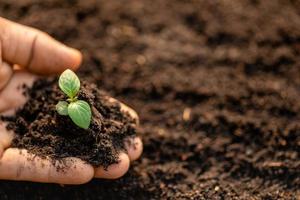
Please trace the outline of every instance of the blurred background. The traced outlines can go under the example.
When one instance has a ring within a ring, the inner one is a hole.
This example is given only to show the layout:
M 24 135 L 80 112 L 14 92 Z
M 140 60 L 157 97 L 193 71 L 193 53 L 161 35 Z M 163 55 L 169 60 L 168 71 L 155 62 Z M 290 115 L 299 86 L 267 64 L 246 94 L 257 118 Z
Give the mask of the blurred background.
M 126 176 L 116 181 L 95 180 L 83 186 L 61 186 L 52 184 L 0 181 L 0 199 L 198 199 L 300 199 L 300 120 L 299 116 L 300 104 L 300 0 L 275 0 L 271 1 L 247 0 L 222 0 L 218 1 L 196 0 L 46 0 L 0 0 L 0 16 L 40 29 L 66 44 L 81 50 L 84 55 L 84 62 L 79 73 L 81 78 L 96 84 L 102 89 L 134 108 L 139 113 L 141 120 L 140 132 L 145 144 L 144 155 L 139 161 L 135 162 Z

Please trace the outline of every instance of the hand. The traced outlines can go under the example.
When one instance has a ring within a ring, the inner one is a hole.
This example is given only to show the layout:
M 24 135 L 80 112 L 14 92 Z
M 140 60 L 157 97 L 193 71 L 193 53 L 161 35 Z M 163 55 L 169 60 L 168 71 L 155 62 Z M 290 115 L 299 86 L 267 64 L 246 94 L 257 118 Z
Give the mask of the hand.
M 16 109 L 24 104 L 26 100 L 19 87 L 25 84 L 29 86 L 33 83 L 37 75 L 47 75 L 58 74 L 68 68 L 76 70 L 80 64 L 82 57 L 80 52 L 74 49 L 67 47 L 56 41 L 46 34 L 37 30 L 14 23 L 0 17 L 0 114 L 13 113 Z M 6 124 L 0 121 L 0 179 L 13 180 L 20 180 L 40 182 L 67 184 L 82 184 L 90 181 L 93 177 L 111 179 L 119 178 L 127 172 L 131 161 L 135 160 L 142 154 L 142 143 L 140 138 L 134 138 L 133 141 L 126 143 L 127 152 L 120 153 L 119 159 L 119 163 L 109 166 L 106 171 L 102 167 L 96 168 L 77 158 L 64 158 L 69 167 L 64 171 L 56 170 L 56 166 L 59 162 L 54 162 L 49 158 L 41 158 L 35 155 L 29 153 L 23 149 L 10 148 L 14 133 L 6 130 Z M 121 109 L 131 115 L 138 120 L 137 114 L 131 109 L 122 103 Z

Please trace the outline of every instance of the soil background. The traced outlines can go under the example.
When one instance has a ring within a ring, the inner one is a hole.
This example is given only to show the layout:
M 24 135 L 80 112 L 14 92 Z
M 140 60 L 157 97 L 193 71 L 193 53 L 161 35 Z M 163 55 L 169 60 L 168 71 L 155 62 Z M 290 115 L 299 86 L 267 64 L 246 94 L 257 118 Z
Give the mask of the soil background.
M 300 54 L 300 2 L 296 0 L 249 1 L 231 0 L 212 1 L 202 0 L 118 0 L 112 1 L 98 0 L 0 0 L 0 15 L 18 22 L 41 29 L 68 45 L 81 49 L 84 54 L 84 62 L 79 75 L 92 82 L 135 109 L 139 113 L 142 127 L 141 132 L 145 146 L 143 158 L 134 163 L 126 176 L 116 181 L 95 180 L 83 186 L 64 186 L 23 182 L 0 181 L 0 199 L 7 199 L 200 199 L 300 199 Z

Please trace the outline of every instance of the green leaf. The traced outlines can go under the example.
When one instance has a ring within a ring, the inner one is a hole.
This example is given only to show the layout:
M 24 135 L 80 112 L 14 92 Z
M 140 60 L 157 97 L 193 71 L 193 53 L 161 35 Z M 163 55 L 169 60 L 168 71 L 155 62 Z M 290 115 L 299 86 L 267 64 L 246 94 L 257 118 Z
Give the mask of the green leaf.
M 78 101 L 70 103 L 68 107 L 68 113 L 73 122 L 78 126 L 84 129 L 88 129 L 89 126 L 91 121 L 91 117 L 92 117 L 90 105 L 86 102 L 81 100 L 78 100 Z
M 68 69 L 61 74 L 61 75 L 59 79 L 59 86 L 60 88 L 68 97 L 73 98 L 76 96 L 79 91 L 80 87 L 80 81 L 76 74 L 72 71 Z
M 56 106 L 56 108 L 57 112 L 61 115 L 68 115 L 68 103 L 64 101 L 59 101 Z

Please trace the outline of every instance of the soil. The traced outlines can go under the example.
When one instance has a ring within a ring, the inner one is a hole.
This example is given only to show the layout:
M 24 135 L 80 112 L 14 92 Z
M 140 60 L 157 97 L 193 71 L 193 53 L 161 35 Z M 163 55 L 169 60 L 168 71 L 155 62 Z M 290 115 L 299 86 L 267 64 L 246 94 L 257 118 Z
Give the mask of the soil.
M 43 30 L 67 44 L 80 49 L 84 54 L 84 62 L 79 74 L 88 81 L 94 83 L 133 108 L 139 113 L 144 146 L 144 154 L 140 160 L 133 163 L 127 175 L 116 181 L 95 180 L 83 186 L 61 186 L 52 184 L 0 181 L 0 199 L 180 199 L 300 199 L 300 193 L 300 22 L 300 2 L 293 0 L 276 0 L 270 1 L 248 0 L 239 1 L 173 0 L 121 0 L 117 1 L 93 0 L 46 0 L 42 1 L 30 0 L 23 1 L 11 0 L 1 0 L 0 11 L 2 16 Z
M 60 160 L 67 157 L 77 157 L 96 167 L 102 166 L 105 168 L 112 164 L 118 163 L 118 155 L 120 151 L 126 151 L 124 144 L 130 137 L 136 137 L 136 122 L 129 114 L 121 111 L 120 103 L 110 101 L 111 98 L 101 91 L 93 84 L 83 83 L 77 98 L 88 102 L 91 107 L 93 117 L 89 128 L 85 130 L 76 126 L 72 121 L 69 116 L 63 116 L 58 114 L 55 106 L 58 102 L 67 98 L 59 88 L 57 79 L 40 79 L 34 83 L 32 88 L 25 89 L 25 95 L 28 96 L 28 100 L 24 107 L 18 110 L 15 116 L 1 118 L 8 122 L 7 128 L 14 131 L 17 134 L 12 143 L 12 147 L 26 149 L 31 153 L 41 157 L 49 157 L 55 160 Z M 59 168 L 63 168 L 62 164 Z

